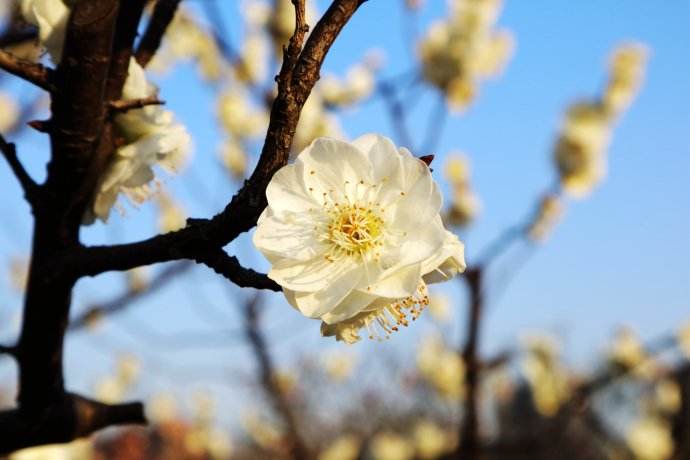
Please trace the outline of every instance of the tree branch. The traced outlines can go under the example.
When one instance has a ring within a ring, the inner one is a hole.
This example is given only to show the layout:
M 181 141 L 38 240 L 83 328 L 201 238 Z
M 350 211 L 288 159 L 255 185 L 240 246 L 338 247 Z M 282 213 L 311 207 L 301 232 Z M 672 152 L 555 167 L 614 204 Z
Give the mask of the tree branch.
M 142 67 L 146 67 L 159 48 L 166 30 L 174 17 L 181 0 L 158 0 L 156 4 L 147 28 L 136 52 L 135 57 L 137 61 Z
M 269 352 L 265 338 L 260 327 L 260 317 L 259 306 L 261 297 L 257 293 L 244 307 L 245 319 L 245 330 L 258 364 L 259 381 L 266 396 L 278 416 L 282 418 L 286 428 L 287 440 L 287 448 L 290 458 L 297 460 L 310 458 L 307 447 L 301 437 L 297 419 L 290 404 L 278 382 L 272 357 Z
M 145 289 L 129 289 L 109 301 L 91 306 L 74 318 L 71 322 L 69 327 L 69 331 L 79 330 L 89 325 L 94 321 L 109 315 L 120 312 L 125 309 L 133 302 L 149 296 L 161 290 L 178 276 L 186 272 L 192 268 L 194 264 L 187 262 L 180 262 L 171 265 L 158 273 L 149 283 Z
M 137 242 L 119 245 L 87 247 L 71 254 L 71 268 L 77 276 L 92 276 L 112 270 L 127 270 L 139 266 L 180 259 L 194 259 L 199 254 L 225 246 L 240 234 L 254 227 L 260 214 L 266 206 L 265 189 L 274 173 L 287 163 L 290 149 L 301 110 L 319 76 L 319 71 L 330 47 L 342 29 L 364 0 L 335 0 L 317 24 L 297 58 L 307 28 L 297 3 L 297 28 L 286 51 L 286 55 L 278 77 L 278 94 L 273 104 L 268 130 L 257 166 L 251 176 L 222 212 L 210 219 L 192 219 L 184 229 Z
M 0 345 L 0 355 L 2 354 L 6 354 L 15 357 L 17 352 L 16 347 L 14 346 L 10 346 Z
M 49 92 L 55 91 L 54 81 L 54 71 L 40 64 L 21 59 L 4 50 L 0 49 L 0 68 Z
M 18 449 L 47 444 L 68 442 L 80 437 L 87 436 L 98 430 L 112 425 L 129 424 L 146 424 L 142 403 L 133 403 L 110 405 L 96 402 L 74 394 L 67 394 L 46 407 L 36 410 L 29 410 L 22 408 L 0 412 L 0 454 L 6 454 Z
M 36 202 L 40 188 L 24 168 L 19 159 L 16 152 L 16 147 L 14 143 L 8 143 L 0 133 L 0 150 L 8 163 L 12 171 L 19 182 L 24 192 L 26 200 L 33 206 Z
M 164 105 L 165 101 L 161 100 L 156 96 L 151 96 L 139 99 L 121 100 L 117 100 L 107 103 L 112 111 L 122 113 L 135 109 L 139 109 L 146 106 L 157 105 Z
M 255 271 L 242 266 L 237 258 L 233 256 L 229 256 L 223 249 L 216 249 L 197 254 L 194 259 L 198 263 L 204 264 L 229 280 L 240 287 L 249 287 L 257 289 L 265 289 L 279 292 L 283 289 L 277 283 L 270 279 L 264 274 Z

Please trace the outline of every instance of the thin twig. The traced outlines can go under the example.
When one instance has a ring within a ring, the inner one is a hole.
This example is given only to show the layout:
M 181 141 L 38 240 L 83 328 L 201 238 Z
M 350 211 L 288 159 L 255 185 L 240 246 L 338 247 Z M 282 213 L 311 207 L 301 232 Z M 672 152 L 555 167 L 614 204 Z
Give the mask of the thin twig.
M 121 100 L 113 101 L 109 102 L 108 104 L 111 109 L 116 112 L 123 113 L 133 109 L 139 109 L 147 106 L 156 105 L 164 105 L 165 101 L 161 100 L 156 96 L 149 96 L 149 97 L 138 99 Z
M 158 0 L 155 6 L 148 26 L 140 43 L 135 55 L 136 60 L 142 67 L 146 67 L 157 51 L 160 46 L 163 37 L 168 27 L 173 20 L 179 4 L 181 0 Z
M 12 356 L 16 356 L 17 351 L 15 346 L 12 346 L 0 345 L 0 355 L 5 354 Z
M 31 204 L 35 204 L 39 190 L 39 186 L 30 176 L 21 163 L 17 155 L 15 143 L 8 143 L 0 133 L 0 150 L 8 163 L 12 171 L 19 182 L 24 192 L 27 201 Z
M 247 302 L 244 307 L 246 336 L 256 357 L 259 369 L 259 380 L 266 396 L 276 412 L 284 421 L 287 433 L 287 441 L 290 458 L 297 460 L 310 458 L 308 451 L 301 436 L 297 420 L 292 407 L 278 382 L 273 361 L 260 326 L 260 306 L 261 296 L 257 294 Z
M 216 249 L 198 253 L 194 259 L 197 263 L 204 264 L 240 287 L 249 287 L 257 289 L 265 289 L 278 292 L 283 289 L 274 281 L 270 279 L 264 274 L 255 271 L 242 266 L 237 258 L 233 256 L 229 256 L 223 249 Z
M 69 331 L 73 331 L 81 329 L 106 316 L 121 312 L 134 302 L 151 295 L 163 289 L 178 277 L 191 269 L 194 265 L 189 262 L 179 262 L 170 265 L 158 273 L 148 284 L 145 289 L 137 289 L 131 288 L 120 294 L 111 300 L 89 307 L 72 320 L 69 327 Z
M 51 92 L 55 90 L 53 83 L 54 71 L 40 64 L 29 61 L 19 58 L 8 52 L 0 49 L 0 68 L 37 86 L 47 91 Z

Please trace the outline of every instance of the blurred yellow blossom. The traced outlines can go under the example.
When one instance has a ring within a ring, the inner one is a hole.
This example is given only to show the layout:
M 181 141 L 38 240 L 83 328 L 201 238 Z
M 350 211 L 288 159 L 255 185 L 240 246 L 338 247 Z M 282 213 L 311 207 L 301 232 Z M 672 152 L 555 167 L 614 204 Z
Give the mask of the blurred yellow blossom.
M 9 456 L 9 460 L 84 460 L 92 458 L 93 452 L 91 441 L 87 439 L 81 439 L 65 444 L 58 444 L 33 447 L 16 451 Z
M 433 459 L 437 458 L 448 451 L 452 446 L 450 442 L 450 436 L 436 424 L 428 420 L 420 420 L 415 425 L 412 436 L 414 440 L 417 456 L 421 459 Z
M 677 339 L 678 345 L 681 351 L 686 357 L 686 358 L 690 359 L 690 321 L 683 326 L 679 330 L 677 335 Z
M 160 424 L 175 420 L 178 416 L 178 407 L 176 399 L 172 395 L 165 393 L 159 393 L 152 397 L 146 408 L 147 417 L 154 422 Z
M 383 432 L 375 435 L 371 441 L 370 450 L 374 460 L 409 460 L 413 458 L 415 452 L 414 445 L 409 441 L 403 437 L 393 432 Z
M 288 42 L 295 30 L 295 13 L 294 6 L 291 0 L 273 0 L 273 12 L 268 16 L 269 20 L 267 26 L 273 42 L 273 46 L 276 56 L 282 59 L 282 52 L 283 48 Z M 306 23 L 313 26 L 318 18 L 316 13 L 314 0 L 305 0 L 305 15 Z
M 610 348 L 609 353 L 609 357 L 612 362 L 627 368 L 633 368 L 641 365 L 647 356 L 641 343 L 635 332 L 628 328 L 623 328 L 618 331 Z
M 350 352 L 337 351 L 333 350 L 324 355 L 323 360 L 323 366 L 328 376 L 333 380 L 339 382 L 345 380 L 351 376 L 356 366 L 356 355 Z
M 158 226 L 160 231 L 164 233 L 175 231 L 185 227 L 186 223 L 186 215 L 182 208 L 173 200 L 171 196 L 162 191 L 155 196 L 156 203 L 159 211 L 158 220 Z
M 481 81 L 499 74 L 513 53 L 515 45 L 512 35 L 504 30 L 495 31 L 495 24 L 502 5 L 500 0 L 454 0 L 451 4 L 451 11 L 448 18 L 432 24 L 419 45 L 419 53 L 423 68 L 423 77 L 446 94 L 451 110 L 464 110 L 475 98 Z
M 418 348 L 417 355 L 417 365 L 421 376 L 442 396 L 452 400 L 456 400 L 464 395 L 464 388 L 463 384 L 465 372 L 464 362 L 457 351 L 447 347 L 439 336 L 433 335 L 424 339 Z
M 292 392 L 296 389 L 297 385 L 297 380 L 296 376 L 294 372 L 289 370 L 279 370 L 275 372 L 273 377 L 276 384 L 280 391 L 284 394 L 288 394 Z
M 663 411 L 671 414 L 675 413 L 680 409 L 682 401 L 681 400 L 681 389 L 676 381 L 669 379 L 663 379 L 656 384 L 655 389 L 655 398 L 657 406 Z
M 130 385 L 134 383 L 138 377 L 141 370 L 141 363 L 138 357 L 130 353 L 128 353 L 120 356 L 117 361 L 116 368 L 117 368 L 116 375 L 117 379 L 125 385 Z
M 268 118 L 266 113 L 263 109 L 255 107 L 252 103 L 246 90 L 242 87 L 236 84 L 232 84 L 225 89 L 218 100 L 218 112 L 222 125 L 230 135 L 237 140 L 253 138 L 263 134 L 268 123 Z
M 203 78 L 213 81 L 218 80 L 223 74 L 224 59 L 211 33 L 201 26 L 190 9 L 180 6 L 177 11 L 173 20 L 168 26 L 162 46 L 154 56 L 149 66 L 153 71 L 164 72 L 177 61 L 191 60 L 197 64 L 199 73 Z
M 149 282 L 149 278 L 148 269 L 145 267 L 137 267 L 126 272 L 127 280 L 130 291 L 135 292 L 140 292 L 148 288 Z
M 14 256 L 10 258 L 9 267 L 9 284 L 12 289 L 19 293 L 24 292 L 28 280 L 29 262 L 27 258 L 18 256 Z
M 451 301 L 448 296 L 441 294 L 431 295 L 429 305 L 427 307 L 432 318 L 439 323 L 444 323 L 450 320 L 452 316 L 452 312 Z
M 543 197 L 538 210 L 533 221 L 530 225 L 527 232 L 530 239 L 540 242 L 545 240 L 549 235 L 560 218 L 563 212 L 563 204 L 559 196 L 554 194 L 550 194 Z
M 635 421 L 629 429 L 626 436 L 629 447 L 637 460 L 666 460 L 670 458 L 673 452 L 673 442 L 669 425 L 662 420 L 657 418 L 647 417 Z
M 126 386 L 119 379 L 109 376 L 101 379 L 96 383 L 94 391 L 99 401 L 112 404 L 122 402 L 126 392 Z
M 611 130 L 606 113 L 601 105 L 596 102 L 578 102 L 568 108 L 555 149 L 555 159 L 563 188 L 569 195 L 579 198 L 587 196 L 598 183 L 602 180 L 606 172 L 606 150 L 610 142 Z
M 450 153 L 445 166 L 445 176 L 452 188 L 451 197 L 451 206 L 445 217 L 447 224 L 461 226 L 467 226 L 476 216 L 479 211 L 480 205 L 478 199 L 472 190 L 470 180 L 470 174 L 469 159 L 464 155 L 460 153 Z
M 248 163 L 248 156 L 244 148 L 241 143 L 234 139 L 228 139 L 222 144 L 220 152 L 221 160 L 224 166 L 234 179 L 238 180 L 245 177 Z
M 10 130 L 14 128 L 18 120 L 20 113 L 19 107 L 15 99 L 5 91 L 0 91 L 0 133 L 6 134 Z
M 243 426 L 254 442 L 260 446 L 269 450 L 273 449 L 280 444 L 282 438 L 282 434 L 280 430 L 272 424 L 264 420 L 255 412 L 252 411 L 243 415 L 242 421 Z
M 301 112 L 295 135 L 293 141 L 293 152 L 300 152 L 304 150 L 318 137 L 329 137 L 337 139 L 344 139 L 344 135 L 337 117 L 327 111 L 325 107 L 323 98 L 316 87 L 309 96 Z
M 356 460 L 359 456 L 362 442 L 359 437 L 350 434 L 348 435 L 343 435 L 336 439 L 319 454 L 318 460 Z
M 349 69 L 343 81 L 332 75 L 327 75 L 320 80 L 320 89 L 324 102 L 329 105 L 336 106 L 348 106 L 356 103 L 366 98 L 373 92 L 375 85 L 375 75 L 373 70 L 365 64 L 358 64 Z
M 532 335 L 525 339 L 527 354 L 523 361 L 523 371 L 532 393 L 533 401 L 538 412 L 547 417 L 555 415 L 563 402 L 568 398 L 570 392 L 568 376 L 564 368 L 559 361 L 559 351 L 555 341 L 550 336 L 542 335 Z
M 628 108 L 638 91 L 644 77 L 647 58 L 649 53 L 645 45 L 638 43 L 629 43 L 618 47 L 612 54 L 609 65 L 609 79 L 604 93 L 603 100 L 604 105 L 608 113 L 612 116 L 616 116 L 621 112 Z

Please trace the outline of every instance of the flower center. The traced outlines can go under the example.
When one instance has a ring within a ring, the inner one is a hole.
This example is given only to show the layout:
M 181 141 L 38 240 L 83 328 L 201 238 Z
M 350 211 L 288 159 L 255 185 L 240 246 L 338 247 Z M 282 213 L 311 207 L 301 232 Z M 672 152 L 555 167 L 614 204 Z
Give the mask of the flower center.
M 377 212 L 370 207 L 354 205 L 343 205 L 335 204 L 328 212 L 330 219 L 327 229 L 326 239 L 334 245 L 336 255 L 361 255 L 382 244 L 384 223 Z

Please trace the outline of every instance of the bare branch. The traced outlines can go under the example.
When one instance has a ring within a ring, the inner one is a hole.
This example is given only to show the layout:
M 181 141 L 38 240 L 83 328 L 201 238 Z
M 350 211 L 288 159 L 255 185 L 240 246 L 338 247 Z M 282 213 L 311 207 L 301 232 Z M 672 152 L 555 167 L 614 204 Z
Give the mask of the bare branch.
M 158 0 L 151 16 L 150 22 L 147 28 L 136 52 L 135 57 L 137 61 L 142 67 L 146 67 L 159 48 L 166 30 L 174 17 L 181 0 Z
M 10 346 L 0 345 L 0 355 L 5 354 L 12 356 L 16 356 L 17 351 L 15 346 Z
M 282 289 L 277 283 L 270 279 L 264 274 L 255 271 L 242 266 L 237 258 L 233 256 L 229 256 L 223 249 L 216 249 L 200 253 L 195 256 L 194 260 L 198 263 L 204 264 L 240 287 L 249 287 L 257 289 L 263 289 L 275 291 L 281 291 Z
M 123 113 L 133 109 L 137 109 L 142 108 L 146 106 L 157 105 L 161 105 L 165 104 L 165 101 L 161 100 L 156 96 L 150 96 L 148 97 L 139 99 L 123 100 L 118 100 L 109 102 L 108 104 L 111 109 L 116 112 Z
M 171 265 L 160 272 L 151 280 L 145 289 L 129 289 L 111 300 L 88 308 L 71 321 L 68 331 L 73 331 L 78 330 L 105 316 L 111 315 L 122 311 L 127 308 L 130 304 L 136 301 L 149 296 L 161 290 L 180 275 L 186 272 L 192 268 L 194 264 L 187 262 L 180 262 Z
M 29 175 L 19 160 L 16 151 L 16 147 L 14 143 L 8 143 L 0 133 L 0 150 L 8 163 L 12 171 L 18 180 L 24 192 L 26 198 L 29 203 L 33 205 L 36 201 L 38 193 L 40 189 L 36 183 Z
M 260 304 L 261 298 L 258 293 L 244 305 L 245 321 L 245 329 L 247 338 L 250 343 L 258 365 L 259 381 L 266 396 L 278 416 L 282 418 L 286 428 L 287 442 L 287 448 L 290 454 L 290 458 L 299 459 L 310 458 L 307 447 L 301 437 L 297 420 L 292 407 L 287 398 L 276 377 L 275 367 L 264 336 L 260 326 Z
M 124 424 L 146 424 L 142 403 L 133 403 L 110 405 L 93 401 L 77 395 L 67 393 L 47 407 L 23 407 L 8 411 L 0 412 L 0 431 L 3 435 L 0 439 L 0 454 L 6 454 L 18 449 L 47 444 L 68 442 L 81 437 L 87 436 L 96 431 L 108 426 Z
M 0 49 L 0 68 L 37 86 L 47 91 L 52 92 L 55 88 L 53 83 L 54 75 L 54 71 L 40 64 L 21 59 L 4 50 Z

